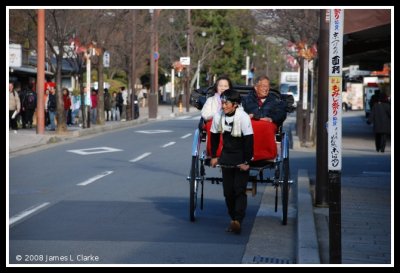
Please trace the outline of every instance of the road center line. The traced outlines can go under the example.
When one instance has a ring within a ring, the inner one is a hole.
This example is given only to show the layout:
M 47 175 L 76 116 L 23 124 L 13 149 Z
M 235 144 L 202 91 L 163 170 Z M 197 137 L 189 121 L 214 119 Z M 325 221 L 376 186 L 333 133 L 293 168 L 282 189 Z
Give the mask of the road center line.
M 181 139 L 184 139 L 192 135 L 190 132 L 189 134 L 187 134 L 181 137 Z
M 24 211 L 23 211 L 15 216 L 11 217 L 9 223 L 9 225 L 11 225 L 16 222 L 27 216 L 44 207 L 50 204 L 49 202 L 45 202 L 35 207 L 32 207 Z
M 152 152 L 149 152 L 145 153 L 129 161 L 132 162 L 136 162 L 150 155 L 151 153 Z
M 170 142 L 168 143 L 163 145 L 162 148 L 164 148 L 175 144 L 177 142 Z
M 103 177 L 113 173 L 113 171 L 106 171 L 101 174 L 95 176 L 87 180 L 77 184 L 79 186 L 85 186 Z

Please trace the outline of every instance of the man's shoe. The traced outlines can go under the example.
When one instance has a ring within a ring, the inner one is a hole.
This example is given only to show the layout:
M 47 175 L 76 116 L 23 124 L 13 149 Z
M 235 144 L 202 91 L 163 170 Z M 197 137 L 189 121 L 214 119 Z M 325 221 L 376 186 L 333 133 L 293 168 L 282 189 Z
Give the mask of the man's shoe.
M 229 226 L 226 230 L 226 232 L 232 232 L 236 234 L 240 234 L 241 232 L 241 227 L 240 222 L 236 220 L 232 220 Z
M 241 226 L 239 221 L 235 220 L 231 223 L 232 232 L 236 234 L 240 234 L 241 232 Z

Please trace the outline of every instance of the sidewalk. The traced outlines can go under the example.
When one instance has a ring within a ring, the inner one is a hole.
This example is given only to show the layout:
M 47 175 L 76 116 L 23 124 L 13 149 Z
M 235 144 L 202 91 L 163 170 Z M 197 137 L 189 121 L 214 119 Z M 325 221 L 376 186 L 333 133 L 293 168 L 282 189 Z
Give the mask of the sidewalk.
M 383 266 L 390 266 L 392 261 L 391 236 L 391 173 L 383 172 L 369 172 L 368 167 L 373 163 L 366 162 L 366 171 L 356 175 L 343 172 L 341 178 L 341 222 L 342 264 L 363 264 Z M 299 169 L 297 173 L 292 173 L 294 180 L 289 196 L 294 200 L 294 207 L 289 206 L 288 226 L 293 217 L 295 229 L 294 243 L 285 237 L 273 242 L 269 239 L 265 239 L 271 231 L 269 227 L 271 220 L 266 212 L 271 209 L 271 197 L 267 197 L 268 193 L 266 187 L 263 196 L 242 262 L 248 264 L 272 264 L 285 263 L 308 264 L 329 264 L 329 208 L 320 208 L 314 206 L 315 181 L 311 181 L 309 170 L 305 169 Z M 391 156 L 391 144 L 389 140 L 384 154 L 377 154 L 373 146 L 373 134 L 367 130 L 369 134 L 361 138 L 343 136 L 343 154 L 351 153 L 363 160 L 368 161 L 371 156 Z M 315 147 L 301 147 L 294 130 L 295 121 L 289 118 L 285 122 L 291 130 L 292 136 L 293 151 L 303 151 L 315 153 Z M 278 258 L 287 256 L 285 244 L 292 246 L 295 250 L 295 260 L 285 259 L 267 259 L 262 256 L 266 248 L 270 254 L 272 244 Z M 364 124 L 361 116 L 357 126 Z M 313 170 L 316 166 L 310 166 L 309 169 Z
M 187 115 L 195 113 L 200 113 L 200 111 L 191 106 L 188 113 L 184 107 L 180 113 L 179 111 L 179 107 L 174 107 L 174 112 L 173 113 L 171 105 L 158 105 L 157 112 L 157 119 L 148 119 L 148 107 L 140 107 L 140 115 L 138 119 L 126 121 L 109 121 L 104 125 L 95 125 L 91 124 L 89 128 L 84 128 L 77 126 L 66 127 L 68 131 L 65 134 L 61 135 L 53 131 L 45 131 L 43 135 L 36 134 L 36 128 L 28 129 L 23 129 L 17 130 L 15 134 L 13 130 L 9 132 L 9 155 L 12 156 L 18 153 L 24 153 L 33 151 L 39 148 L 42 149 L 51 147 L 51 144 L 67 141 L 72 138 L 84 136 L 133 126 L 151 121 L 169 119 L 179 116 Z

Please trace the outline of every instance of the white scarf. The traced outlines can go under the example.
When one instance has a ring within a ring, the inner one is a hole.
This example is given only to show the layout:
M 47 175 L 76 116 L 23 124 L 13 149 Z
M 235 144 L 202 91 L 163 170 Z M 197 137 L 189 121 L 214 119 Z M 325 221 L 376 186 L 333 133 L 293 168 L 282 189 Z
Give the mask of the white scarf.
M 241 137 L 242 135 L 241 124 L 241 120 L 240 120 L 243 113 L 243 109 L 242 107 L 238 107 L 235 112 L 233 119 L 233 125 L 232 129 L 231 134 L 233 137 Z M 223 124 L 225 124 L 226 115 L 225 114 L 222 110 L 219 124 L 218 128 L 218 132 L 220 132 L 220 134 L 223 130 Z

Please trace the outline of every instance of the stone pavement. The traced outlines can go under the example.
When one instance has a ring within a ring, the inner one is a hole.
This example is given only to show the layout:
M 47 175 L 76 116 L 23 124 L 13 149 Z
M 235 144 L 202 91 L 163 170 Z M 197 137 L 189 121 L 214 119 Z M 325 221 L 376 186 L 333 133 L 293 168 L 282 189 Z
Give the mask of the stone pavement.
M 377 172 L 371 175 L 349 176 L 343 175 L 341 180 L 342 184 L 342 264 L 374 264 L 390 266 L 394 265 L 391 233 L 393 226 L 393 219 L 391 219 L 391 199 L 393 195 L 391 183 L 391 174 Z M 290 195 L 295 201 L 294 207 L 290 206 L 289 211 L 288 224 L 294 218 L 295 238 L 285 238 L 289 248 L 295 248 L 295 260 L 265 262 L 262 258 L 257 259 L 253 254 L 262 253 L 262 249 L 267 247 L 272 243 L 277 245 L 283 242 L 265 242 L 263 238 L 269 221 L 266 217 L 271 209 L 271 200 L 265 187 L 260 208 L 253 226 L 242 262 L 247 264 L 268 263 L 325 264 L 329 264 L 329 232 L 328 223 L 329 208 L 313 208 L 313 185 L 311 185 L 308 170 L 300 170 L 294 179 L 296 184 Z M 123 122 L 106 122 L 106 125 L 91 125 L 91 128 L 83 129 L 76 126 L 68 127 L 67 135 L 58 135 L 54 132 L 46 131 L 44 135 L 37 135 L 35 129 L 26 129 L 9 132 L 9 157 L 53 146 L 51 144 L 69 140 L 69 139 L 135 125 L 151 121 L 148 117 L 148 108 L 140 107 L 140 119 Z M 183 115 L 199 113 L 197 109 L 191 107 L 189 112 L 180 112 L 176 106 L 173 114 L 170 106 L 166 105 L 158 105 L 158 119 L 168 119 Z M 363 153 L 368 153 L 373 140 L 367 138 L 367 144 L 357 139 L 343 137 L 343 150 L 356 146 Z M 293 130 L 295 121 L 292 116 L 286 122 L 292 129 L 292 142 L 294 150 L 315 152 L 315 147 L 307 148 L 300 147 Z M 391 154 L 390 140 L 385 154 Z M 310 166 L 311 170 L 316 166 Z M 377 181 L 383 182 L 378 185 Z

